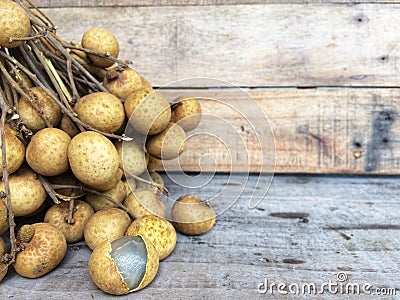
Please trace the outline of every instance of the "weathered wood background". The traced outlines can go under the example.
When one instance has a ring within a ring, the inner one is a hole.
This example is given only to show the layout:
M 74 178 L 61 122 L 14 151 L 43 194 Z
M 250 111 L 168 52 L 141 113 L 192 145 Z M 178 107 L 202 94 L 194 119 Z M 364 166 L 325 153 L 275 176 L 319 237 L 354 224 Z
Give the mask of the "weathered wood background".
M 117 36 L 121 45 L 121 57 L 134 59 L 136 69 L 156 86 L 169 86 L 173 95 L 190 94 L 197 96 L 212 94 L 217 98 L 229 95 L 228 102 L 244 97 L 244 92 L 231 86 L 242 87 L 254 98 L 264 111 L 271 125 L 276 144 L 276 172 L 371 174 L 399 174 L 400 147 L 399 98 L 398 84 L 399 80 L 400 26 L 400 5 L 390 1 L 357 1 L 351 5 L 343 1 L 194 1 L 44 1 L 38 2 L 55 22 L 59 28 L 59 34 L 68 40 L 79 41 L 84 31 L 94 26 L 107 28 Z M 214 158 L 218 171 L 230 171 L 230 161 L 219 147 L 210 147 L 210 142 L 198 143 L 180 161 L 182 169 L 197 172 L 199 155 L 206 152 Z M 260 171 L 260 152 L 250 144 L 248 170 L 255 172 Z M 204 102 L 204 109 L 218 116 L 226 114 L 225 110 Z M 210 82 L 205 86 L 202 81 L 176 81 L 195 77 L 207 77 L 222 80 Z M 202 162 L 202 170 L 212 171 L 215 167 L 211 161 Z M 228 150 L 233 157 L 240 155 L 240 149 L 233 146 Z M 234 122 L 236 128 L 246 127 L 245 122 L 238 117 Z M 231 133 L 222 133 L 221 139 L 234 139 Z M 210 92 L 211 87 L 219 87 L 218 91 Z M 250 111 L 246 118 L 255 118 Z M 205 124 L 204 130 L 213 124 Z M 245 166 L 248 161 L 240 161 Z

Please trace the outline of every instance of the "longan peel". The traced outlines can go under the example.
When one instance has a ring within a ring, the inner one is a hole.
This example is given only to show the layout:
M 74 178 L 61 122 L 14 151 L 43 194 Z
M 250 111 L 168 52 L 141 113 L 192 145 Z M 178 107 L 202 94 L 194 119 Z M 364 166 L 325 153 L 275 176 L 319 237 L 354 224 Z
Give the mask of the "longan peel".
M 159 201 L 159 196 L 157 195 L 151 190 L 140 188 L 142 189 L 137 189 L 133 191 L 128 195 L 123 204 L 133 215 L 136 219 L 147 215 L 157 215 L 166 218 L 166 208 L 163 202 Z
M 175 229 L 172 224 L 165 219 L 154 215 L 150 215 L 140 218 L 136 219 L 127 229 L 126 234 L 128 236 L 140 234 L 150 240 L 153 244 L 158 252 L 160 261 L 162 260 L 172 253 L 175 247 L 177 238 Z
M 9 227 L 8 218 L 8 213 L 6 204 L 4 202 L 0 201 L 0 236 L 7 231 Z
M 31 27 L 29 17 L 22 7 L 18 6 L 14 1 L 8 0 L 2 0 L 0 3 L 0 29 L 0 47 L 13 48 L 23 45 L 23 41 L 10 40 L 10 38 L 24 38 L 29 36 Z
M 112 94 L 121 99 L 125 99 L 133 92 L 142 88 L 142 80 L 140 76 L 136 71 L 132 69 L 127 67 L 120 71 L 116 68 L 109 70 L 106 75 L 103 82 L 104 87 Z
M 11 133 L 11 129 L 5 130 L 6 157 L 7 170 L 9 174 L 11 174 L 18 170 L 24 161 L 25 157 L 25 147 L 23 143 L 18 139 L 18 137 Z M 2 161 L 2 154 L 0 150 L 0 161 Z M 0 172 L 0 177 L 2 177 L 2 172 Z
M 8 266 L 7 265 L 0 262 L 0 283 L 4 277 L 7 273 L 8 269 Z M 7 251 L 6 246 L 2 238 L 0 236 L 0 260 L 6 252 Z
M 186 131 L 192 131 L 200 124 L 202 111 L 200 104 L 194 97 L 188 96 L 181 96 L 176 99 L 172 105 L 171 122 L 177 123 Z
M 109 200 L 99 195 L 91 193 L 88 193 L 86 197 L 85 201 L 92 206 L 95 211 L 101 211 L 99 210 L 115 207 L 117 206 Z M 127 195 L 125 183 L 121 180 L 120 179 L 116 186 L 109 190 L 103 192 L 103 194 L 112 198 L 116 201 L 120 203 L 125 199 Z
M 33 135 L 30 142 L 27 147 L 26 152 L 26 160 L 30 167 L 36 172 L 45 176 L 54 176 L 59 175 L 65 172 L 69 169 L 68 152 L 68 147 L 71 140 L 70 136 L 62 130 L 55 128 L 44 128 Z
M 22 276 L 29 278 L 37 278 L 42 276 L 53 270 L 62 260 L 66 254 L 67 246 L 66 240 L 62 232 L 53 226 L 47 223 L 36 223 L 29 226 L 33 226 L 34 232 L 32 239 L 28 242 L 24 243 L 24 249 L 16 255 L 16 259 L 13 265 L 16 272 Z

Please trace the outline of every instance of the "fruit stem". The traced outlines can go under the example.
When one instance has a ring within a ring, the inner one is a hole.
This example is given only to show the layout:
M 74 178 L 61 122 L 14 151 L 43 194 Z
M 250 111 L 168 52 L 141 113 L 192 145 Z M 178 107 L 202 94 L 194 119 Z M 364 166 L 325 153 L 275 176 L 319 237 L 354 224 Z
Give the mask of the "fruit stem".
M 141 182 L 152 185 L 152 186 L 156 187 L 162 195 L 164 191 L 165 192 L 167 196 L 169 193 L 168 189 L 162 185 L 151 181 L 149 181 L 131 173 L 128 170 L 124 169 L 122 165 L 119 166 L 119 167 L 125 174 L 134 179 Z

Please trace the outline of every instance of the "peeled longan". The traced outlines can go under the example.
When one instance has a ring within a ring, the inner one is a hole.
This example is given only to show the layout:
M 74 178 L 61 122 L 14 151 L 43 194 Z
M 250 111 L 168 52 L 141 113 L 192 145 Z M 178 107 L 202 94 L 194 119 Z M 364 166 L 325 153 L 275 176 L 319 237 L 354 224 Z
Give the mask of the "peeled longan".
M 112 94 L 104 92 L 94 92 L 83 97 L 77 102 L 74 109 L 81 121 L 98 130 L 108 133 L 114 133 L 123 125 L 125 118 L 124 108 L 120 100 Z
M 0 236 L 7 231 L 9 227 L 8 218 L 8 213 L 6 204 L 4 202 L 0 201 Z M 1 258 L 1 254 L 0 256 Z
M 110 208 L 108 209 L 100 210 L 90 217 L 85 227 L 84 232 L 84 237 L 87 244 L 89 248 L 93 250 L 100 244 L 105 241 L 112 241 L 124 235 L 127 229 L 131 222 L 131 220 L 128 214 L 120 209 L 116 208 Z
M 7 265 L 0 262 L 0 283 L 7 273 L 8 269 L 8 266 L 5 266 Z M 2 238 L 0 236 L 0 260 L 6 252 L 6 246 Z M 2 269 L 3 271 L 1 271 Z M 3 269 L 4 267 L 4 270 Z
M 91 28 L 85 32 L 83 36 L 81 41 L 82 47 L 91 50 L 95 51 L 102 54 L 106 54 L 113 57 L 118 57 L 119 51 L 119 44 L 117 40 L 113 34 L 106 29 L 98 28 Z M 111 66 L 114 62 L 112 60 L 93 54 L 88 54 L 90 59 L 93 64 L 99 67 L 107 67 Z
M 86 197 L 85 201 L 91 205 L 95 211 L 99 211 L 103 209 L 109 209 L 107 208 L 117 207 L 115 204 L 103 197 L 103 196 L 91 193 L 88 193 Z M 116 186 L 109 190 L 103 192 L 103 194 L 112 198 L 116 201 L 120 203 L 125 199 L 127 195 L 125 183 L 122 181 L 120 179 Z
M 14 214 L 17 217 L 22 216 L 26 216 L 33 213 L 39 209 L 44 202 L 47 196 L 47 193 L 43 187 L 41 183 L 32 170 L 28 168 L 21 168 L 16 172 L 9 176 L 9 182 L 11 201 Z M 4 182 L 2 180 L 0 187 L 1 191 L 5 192 L 4 186 Z M 6 199 L 0 199 L 6 204 Z
M 165 97 L 159 92 L 151 90 L 142 89 L 130 94 L 125 100 L 124 105 L 125 111 L 130 123 L 135 130 L 143 134 L 153 135 L 159 133 L 167 127 L 171 117 L 171 109 L 169 104 Z
M 107 190 L 116 185 L 121 177 L 117 180 L 115 179 L 119 172 L 119 157 L 116 149 L 110 140 L 98 133 L 90 131 L 86 131 L 75 136 L 71 141 L 68 148 L 68 157 L 71 169 L 76 178 L 83 183 L 95 189 Z M 110 181 L 114 185 L 110 186 Z
M 24 161 L 25 157 L 25 146 L 15 135 L 10 132 L 11 128 L 5 131 L 5 138 L 6 152 L 6 156 L 7 170 L 9 174 L 13 173 L 18 170 Z M 0 163 L 2 160 L 2 154 L 0 150 Z M 2 172 L 0 172 L 0 177 L 2 177 Z
M 172 209 L 171 214 L 172 219 L 174 223 L 175 228 L 179 231 L 185 234 L 190 235 L 199 235 L 208 232 L 215 224 L 216 219 L 216 215 L 214 210 L 207 201 L 202 201 L 199 197 L 192 195 L 186 195 L 179 198 L 175 203 Z
M 201 118 L 202 110 L 200 104 L 194 97 L 188 96 L 182 96 L 177 98 L 172 106 L 171 122 L 177 123 L 186 131 L 190 131 L 195 129 L 199 125 Z
M 160 201 L 159 196 L 155 194 L 152 190 L 144 189 L 136 189 L 129 194 L 123 203 L 126 208 L 133 214 L 135 218 L 139 218 L 148 215 L 157 215 L 166 218 L 166 208 L 163 202 Z
M 36 172 L 45 176 L 54 176 L 59 175 L 65 172 L 69 169 L 68 152 L 68 147 L 71 140 L 70 136 L 62 130 L 55 128 L 44 128 L 33 135 L 31 141 L 28 145 L 26 152 L 26 160 L 30 167 Z
M 120 141 L 116 141 L 115 146 L 118 152 L 122 165 L 124 169 L 128 174 L 139 175 L 143 173 L 146 170 L 147 166 L 144 149 L 138 142 L 134 141 L 126 141 L 122 142 Z
M 66 254 L 67 246 L 66 239 L 61 231 L 48 223 L 34 223 L 36 224 L 22 226 L 18 235 L 19 239 L 23 241 L 24 248 L 21 252 L 17 253 L 15 262 L 13 264 L 15 271 L 20 275 L 29 278 L 37 278 L 42 276 L 53 270 L 62 260 Z
M 0 3 L 1 29 L 0 32 L 0 47 L 13 48 L 23 45 L 23 41 L 10 41 L 10 38 L 24 38 L 29 36 L 31 27 L 29 17 L 22 7 L 18 6 L 14 1 L 8 0 L 2 0 Z
M 154 136 L 150 137 L 146 143 L 146 148 L 149 154 L 159 159 L 168 160 L 173 159 L 179 156 L 183 152 L 185 144 L 186 136 L 184 130 L 177 124 L 171 122 L 162 132 Z
M 141 235 L 134 236 L 125 236 L 117 239 L 111 242 L 107 241 L 100 244 L 92 253 L 90 257 L 88 266 L 90 276 L 94 283 L 104 292 L 115 295 L 121 295 L 140 290 L 150 284 L 157 274 L 159 263 L 159 258 L 158 253 L 154 246 L 148 239 Z
M 172 224 L 165 219 L 158 216 L 153 215 L 149 215 L 141 218 L 136 219 L 128 228 L 126 232 L 127 236 L 137 235 L 139 234 L 149 239 L 153 244 L 158 252 L 160 261 L 162 260 L 172 253 L 175 247 L 177 238 L 176 236 L 176 232 Z
M 124 99 L 128 97 L 128 95 L 137 90 L 142 88 L 142 81 L 140 75 L 134 70 L 130 68 L 124 68 L 121 72 L 118 67 L 108 71 L 104 79 L 103 84 L 106 89 L 112 94 L 119 98 Z
M 18 113 L 21 119 L 27 127 L 31 130 L 35 132 L 46 127 L 47 127 L 45 122 L 43 118 L 46 118 L 48 120 L 49 124 L 55 127 L 59 122 L 62 116 L 62 112 L 60 107 L 57 104 L 51 97 L 47 95 L 43 89 L 39 87 L 32 87 L 28 93 L 31 97 L 32 102 L 23 96 L 19 101 L 18 106 Z M 37 109 L 34 108 L 34 104 L 41 112 L 40 114 Z

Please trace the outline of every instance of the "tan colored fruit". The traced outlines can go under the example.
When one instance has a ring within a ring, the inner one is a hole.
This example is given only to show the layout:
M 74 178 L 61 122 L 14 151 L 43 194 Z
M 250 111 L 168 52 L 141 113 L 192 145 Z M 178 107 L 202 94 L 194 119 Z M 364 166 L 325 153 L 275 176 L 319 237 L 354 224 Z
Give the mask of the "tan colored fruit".
M 156 249 L 159 255 L 159 259 L 162 260 L 172 253 L 175 247 L 177 238 L 176 236 L 176 232 L 172 224 L 165 219 L 154 215 L 150 215 L 140 218 L 136 219 L 128 228 L 126 232 L 126 236 L 132 236 L 140 234 L 145 237 L 152 242 Z
M 5 131 L 6 156 L 7 170 L 9 174 L 13 173 L 18 170 L 24 161 L 25 157 L 25 147 L 23 143 L 12 133 L 10 127 L 9 129 Z M 2 154 L 0 150 L 0 163 L 2 160 Z M 0 177 L 2 177 L 2 172 L 0 172 Z M 1 140 L 0 143 L 1 145 Z
M 146 148 L 150 155 L 163 160 L 168 160 L 173 159 L 179 156 L 184 150 L 185 143 L 186 137 L 184 130 L 177 124 L 171 122 L 162 132 L 154 136 L 150 137 L 146 143 Z
M 114 144 L 118 152 L 120 159 L 122 165 L 127 174 L 139 175 L 143 173 L 146 169 L 147 165 L 145 157 L 145 153 L 143 147 L 139 145 L 136 141 L 126 141 L 122 142 L 117 140 Z
M 98 130 L 108 133 L 114 133 L 123 125 L 125 118 L 124 108 L 120 100 L 112 94 L 103 92 L 94 92 L 83 97 L 78 101 L 74 108 L 80 120 L 90 126 Z
M 208 232 L 215 225 L 216 217 L 214 209 L 210 205 L 207 201 L 202 201 L 199 197 L 192 195 L 186 195 L 179 198 L 172 208 L 171 215 L 175 228 L 179 231 L 185 234 L 190 235 L 199 235 Z
M 20 252 L 16 255 L 16 259 L 13 265 L 16 272 L 22 276 L 30 278 L 37 278 L 42 276 L 53 270 L 62 260 L 66 254 L 67 246 L 66 240 L 62 232 L 50 224 L 44 223 L 38 223 L 31 225 L 24 225 L 27 226 L 32 226 L 34 230 L 34 234 L 31 240 L 24 244 L 24 250 Z
M 2 201 L 0 201 L 0 236 L 7 231 L 9 227 L 8 218 L 8 213 L 6 204 Z
M 24 225 L 19 229 L 17 237 L 20 243 L 29 243 L 32 239 L 34 235 L 35 231 L 34 227 L 30 225 Z
M 188 96 L 182 96 L 175 99 L 173 106 L 172 104 L 171 122 L 178 123 L 185 131 L 189 131 L 193 130 L 200 124 L 202 111 L 200 104 L 194 97 Z
M 151 84 L 148 80 L 141 76 L 141 80 L 142 86 L 143 89 L 152 90 L 153 88 Z
M 158 185 L 158 187 L 149 183 L 146 183 L 138 180 L 136 187 L 137 189 L 142 188 L 148 189 L 153 191 L 154 193 L 161 189 L 161 191 L 164 187 L 164 182 L 161 176 L 156 172 L 149 172 L 151 173 L 144 172 L 140 177 L 146 180 L 154 183 Z
M 128 67 L 122 70 L 118 67 L 115 68 L 110 70 L 108 70 L 103 82 L 104 87 L 112 94 L 121 99 L 127 99 L 128 95 L 137 90 L 142 88 L 142 81 L 140 75 L 134 70 Z
M 167 127 L 171 117 L 171 111 L 169 103 L 161 93 L 156 91 L 141 89 L 129 95 L 125 100 L 124 105 L 125 111 L 130 123 L 135 130 L 143 134 L 153 135 L 159 133 Z
M 154 157 L 155 156 L 148 155 L 148 159 L 147 168 L 149 172 L 152 172 L 158 170 L 163 170 L 163 164 L 162 160 L 159 159 Z
M 20 70 L 16 70 L 16 71 L 10 74 L 13 78 L 20 86 L 24 91 L 28 90 L 34 86 L 30 78 L 27 74 Z
M 62 112 L 60 108 L 57 103 L 46 94 L 42 88 L 38 87 L 34 87 L 30 89 L 29 94 L 32 100 L 32 104 L 28 99 L 24 97 L 21 98 L 18 104 L 18 113 L 21 119 L 27 127 L 31 130 L 35 132 L 46 127 L 47 127 L 45 122 L 43 118 L 46 118 L 48 120 L 49 124 L 55 127 L 60 121 L 62 116 Z M 40 114 L 37 109 L 36 109 L 31 105 L 35 105 L 41 112 Z
M 105 198 L 101 196 L 96 194 L 88 193 L 86 197 L 85 201 L 91 205 L 95 211 L 99 211 L 103 209 L 109 209 L 107 208 L 118 207 L 110 201 Z M 123 181 L 119 180 L 118 184 L 110 190 L 103 192 L 103 194 L 112 198 L 118 202 L 121 203 L 126 198 L 127 194 L 125 185 Z
M 62 130 L 55 128 L 44 128 L 33 135 L 30 143 L 28 144 L 26 152 L 26 160 L 30 167 L 36 172 L 45 176 L 54 176 L 59 175 L 65 172 L 69 169 L 68 152 L 68 147 L 71 140 L 70 136 Z
M 135 189 L 132 193 L 128 195 L 123 204 L 133 214 L 135 218 L 139 218 L 148 215 L 157 215 L 161 217 L 166 217 L 166 208 L 163 202 L 159 201 L 159 196 L 155 194 L 152 190 L 144 189 Z
M 9 177 L 9 182 L 11 201 L 14 214 L 17 217 L 22 216 L 26 216 L 38 210 L 44 202 L 47 196 L 47 194 L 41 183 L 32 170 L 25 168 L 21 168 Z M 4 182 L 1 182 L 0 189 L 1 191 L 5 192 L 4 186 Z M 6 199 L 2 198 L 3 203 L 6 203 Z
M 91 50 L 117 58 L 119 53 L 119 44 L 117 40 L 113 34 L 107 30 L 99 28 L 91 28 L 84 33 L 81 43 L 82 47 Z M 107 67 L 111 66 L 114 62 L 112 60 L 105 58 L 92 54 L 88 54 L 90 59 L 93 64 L 99 67 Z
M 59 175 L 50 177 L 47 178 L 50 183 L 56 185 L 66 185 L 79 186 L 80 184 L 79 182 L 73 174 L 71 170 L 69 169 L 68 171 Z M 83 195 L 84 193 L 82 190 L 70 188 L 62 188 L 58 189 L 54 189 L 57 193 L 67 197 Z
M 82 240 L 84 235 L 84 229 L 89 219 L 94 213 L 93 208 L 87 203 L 83 201 L 74 200 L 74 207 L 73 218 L 74 222 L 70 225 L 67 221 L 67 217 L 69 208 L 69 202 L 63 202 L 60 204 L 51 206 L 47 211 L 44 218 L 44 222 L 52 225 L 60 230 L 64 235 L 66 239 L 67 243 L 74 243 Z
M 2 0 L 0 3 L 0 13 L 1 19 L 0 23 L 1 27 L 0 34 L 0 46 L 8 48 L 14 48 L 22 45 L 23 41 L 10 41 L 10 38 L 24 38 L 29 36 L 31 27 L 30 24 L 30 20 L 26 12 L 18 5 L 14 1 L 8 0 Z
M 71 141 L 68 148 L 68 157 L 71 169 L 76 178 L 85 184 L 96 189 L 108 187 L 110 190 L 113 186 L 107 186 L 119 174 L 119 158 L 118 153 L 111 141 L 99 133 L 88 131 L 76 135 Z M 116 185 L 118 181 L 116 181 L 114 185 Z
M 100 244 L 105 241 L 112 241 L 124 235 L 128 226 L 131 224 L 131 220 L 128 214 L 120 209 L 116 208 L 111 208 L 107 209 L 101 210 L 92 215 L 87 223 L 84 230 L 84 237 L 87 244 L 89 248 L 93 250 Z
M 90 257 L 88 266 L 90 275 L 94 283 L 104 292 L 115 295 L 121 295 L 140 290 L 147 286 L 155 277 L 157 273 L 159 264 L 159 257 L 157 251 L 151 242 L 143 236 L 138 235 L 136 236 L 125 236 L 111 242 L 105 241 L 94 250 Z
M 5 264 L 1 263 L 1 259 L 3 256 L 7 251 L 6 246 L 2 238 L 0 236 L 0 282 L 1 282 L 7 273 L 8 269 L 8 266 Z
M 72 138 L 80 132 L 77 127 L 74 123 L 67 115 L 63 115 L 59 125 L 59 128 L 65 132 Z

